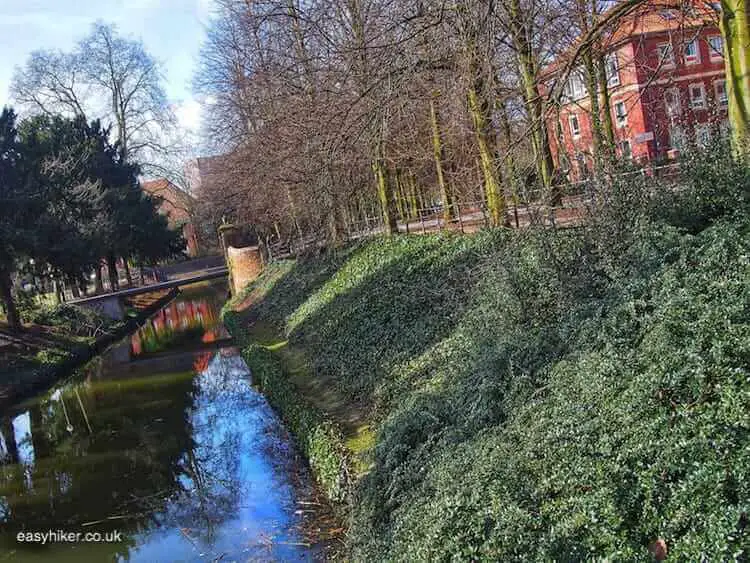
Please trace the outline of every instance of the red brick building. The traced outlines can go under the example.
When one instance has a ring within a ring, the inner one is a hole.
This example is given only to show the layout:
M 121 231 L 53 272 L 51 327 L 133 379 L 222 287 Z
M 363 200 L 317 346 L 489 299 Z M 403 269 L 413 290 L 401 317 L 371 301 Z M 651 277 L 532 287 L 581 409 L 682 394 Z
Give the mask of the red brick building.
M 191 212 L 194 204 L 193 198 L 186 192 L 179 188 L 167 179 L 163 179 L 141 182 L 141 188 L 148 194 L 163 199 L 158 211 L 167 216 L 170 228 L 180 228 L 187 243 L 187 252 L 189 256 L 194 257 L 198 255 L 199 249 L 195 228 L 192 222 Z
M 640 162 L 658 162 L 674 158 L 690 143 L 703 144 L 716 135 L 726 134 L 728 126 L 727 113 L 727 99 L 722 40 L 718 25 L 719 12 L 710 3 L 696 2 L 691 10 L 667 9 L 648 4 L 622 21 L 605 39 L 605 61 L 612 120 L 618 156 L 632 158 Z M 590 102 L 581 70 L 577 69 L 572 72 L 564 90 L 563 102 L 558 114 L 549 117 L 547 124 L 553 158 L 557 166 L 570 172 L 570 179 L 577 180 L 586 177 L 592 166 L 592 136 Z M 547 72 L 555 73 L 554 64 Z

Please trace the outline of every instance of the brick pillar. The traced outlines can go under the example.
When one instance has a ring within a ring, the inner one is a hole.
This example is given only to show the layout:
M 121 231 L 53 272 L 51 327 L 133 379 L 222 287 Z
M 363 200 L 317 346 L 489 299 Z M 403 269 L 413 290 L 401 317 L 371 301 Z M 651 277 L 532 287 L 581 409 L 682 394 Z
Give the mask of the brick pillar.
M 248 284 L 257 279 L 263 269 L 263 262 L 259 246 L 253 246 L 242 248 L 235 248 L 229 245 L 226 250 L 228 268 L 230 273 L 231 290 L 233 295 L 238 295 Z

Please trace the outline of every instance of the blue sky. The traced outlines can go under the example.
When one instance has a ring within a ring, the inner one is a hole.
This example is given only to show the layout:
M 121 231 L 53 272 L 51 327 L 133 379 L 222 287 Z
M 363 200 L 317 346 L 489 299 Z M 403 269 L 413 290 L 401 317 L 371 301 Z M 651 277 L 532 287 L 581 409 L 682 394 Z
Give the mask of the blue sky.
M 0 102 L 0 106 L 9 103 L 8 88 L 15 66 L 23 64 L 31 52 L 37 49 L 71 49 L 77 40 L 87 33 L 91 24 L 97 20 L 116 24 L 122 34 L 142 39 L 148 51 L 162 63 L 166 74 L 166 91 L 175 108 L 181 123 L 186 129 L 197 130 L 200 118 L 200 106 L 192 97 L 190 84 L 211 10 L 212 0 L 0 0 Z

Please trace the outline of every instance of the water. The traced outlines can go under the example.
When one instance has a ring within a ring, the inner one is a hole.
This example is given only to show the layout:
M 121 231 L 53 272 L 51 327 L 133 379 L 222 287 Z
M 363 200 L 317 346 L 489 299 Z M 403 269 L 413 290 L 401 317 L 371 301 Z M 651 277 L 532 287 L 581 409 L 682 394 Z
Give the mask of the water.
M 299 500 L 310 492 L 309 476 L 298 464 L 289 437 L 263 397 L 251 387 L 248 369 L 235 349 L 220 346 L 226 335 L 218 320 L 219 297 L 211 292 L 186 294 L 155 316 L 138 334 L 120 344 L 71 380 L 0 417 L 0 558 L 24 561 L 291 561 L 315 559 L 317 554 L 307 546 L 300 529 Z M 49 532 L 97 533 L 111 542 L 49 542 L 45 545 L 17 541 L 19 532 Z

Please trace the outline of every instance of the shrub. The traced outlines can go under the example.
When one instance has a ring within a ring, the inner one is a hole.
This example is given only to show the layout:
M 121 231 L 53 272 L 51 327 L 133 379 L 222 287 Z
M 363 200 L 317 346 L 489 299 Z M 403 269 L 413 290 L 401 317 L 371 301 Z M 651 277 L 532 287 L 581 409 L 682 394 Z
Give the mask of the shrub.
M 576 231 L 485 232 L 464 237 L 447 234 L 374 240 L 336 256 L 295 264 L 253 309 L 253 314 L 284 327 L 293 343 L 306 349 L 318 373 L 326 373 L 348 397 L 371 407 L 378 429 L 372 470 L 357 486 L 351 538 L 355 560 L 649 560 L 649 545 L 661 538 L 676 560 L 727 560 L 747 557 L 750 546 L 747 518 L 750 495 L 750 227 L 747 197 L 750 179 L 744 166 L 723 158 L 715 170 L 697 161 L 688 162 L 684 189 L 672 193 L 655 184 L 634 195 L 624 183 L 611 186 L 608 211 Z
M 55 306 L 38 309 L 30 314 L 29 321 L 36 324 L 53 327 L 59 331 L 69 335 L 87 338 L 97 338 L 105 334 L 113 333 L 122 323 L 90 309 L 68 304 L 61 304 Z

